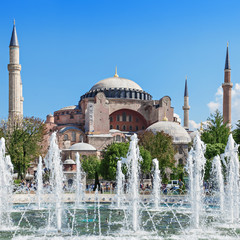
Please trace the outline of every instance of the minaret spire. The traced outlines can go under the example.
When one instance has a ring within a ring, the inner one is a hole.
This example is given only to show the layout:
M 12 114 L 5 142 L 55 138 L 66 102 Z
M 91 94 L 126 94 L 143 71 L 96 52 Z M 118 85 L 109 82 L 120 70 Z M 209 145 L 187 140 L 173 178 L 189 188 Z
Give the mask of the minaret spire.
M 12 34 L 10 42 L 10 45 L 8 46 L 15 46 L 19 47 L 19 45 L 17 35 L 15 23 L 15 19 L 14 18 L 14 23 L 13 27 Z
M 189 129 L 189 109 L 190 111 L 189 100 L 188 92 L 187 81 L 187 77 L 186 75 L 185 83 L 184 98 L 184 104 L 183 108 L 184 112 L 184 127 L 185 129 Z
M 8 65 L 9 77 L 9 119 L 14 120 L 19 117 L 22 118 L 23 116 L 23 103 L 22 88 L 22 84 L 20 72 L 21 70 L 21 66 L 19 63 L 19 46 L 16 29 L 15 23 L 15 19 L 14 22 L 10 43 L 9 48 L 9 59 L 10 61 Z
M 226 58 L 225 62 L 224 77 L 224 83 L 222 84 L 223 92 L 223 122 L 228 124 L 229 127 L 231 127 L 231 94 L 233 85 L 231 81 L 231 70 L 230 65 L 228 44 L 227 42 Z
M 228 49 L 229 43 L 230 42 L 227 42 L 227 46 L 226 55 L 225 65 L 225 69 L 227 69 L 231 70 L 230 67 L 229 53 Z

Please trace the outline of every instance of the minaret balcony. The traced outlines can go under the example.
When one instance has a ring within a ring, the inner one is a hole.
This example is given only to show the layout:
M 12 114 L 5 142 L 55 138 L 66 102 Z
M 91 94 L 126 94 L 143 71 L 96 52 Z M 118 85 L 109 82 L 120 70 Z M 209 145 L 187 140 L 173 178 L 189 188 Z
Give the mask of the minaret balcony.
M 21 65 L 19 64 L 8 64 L 8 71 L 12 71 L 10 72 L 15 71 L 21 71 Z

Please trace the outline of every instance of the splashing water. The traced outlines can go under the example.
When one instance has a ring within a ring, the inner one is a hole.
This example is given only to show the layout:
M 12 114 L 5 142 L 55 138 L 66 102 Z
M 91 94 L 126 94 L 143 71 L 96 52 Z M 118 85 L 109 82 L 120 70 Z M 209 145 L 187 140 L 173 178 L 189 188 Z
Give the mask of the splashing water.
M 43 190 L 43 181 L 42 177 L 43 171 L 42 158 L 43 157 L 39 156 L 39 161 L 37 169 L 37 195 L 38 209 L 42 208 L 41 207 L 42 198 Z
M 204 167 L 206 162 L 204 155 L 206 147 L 204 143 L 202 142 L 200 138 L 199 134 L 198 132 L 193 142 L 193 146 L 189 153 L 188 159 L 187 162 L 187 168 L 189 176 L 189 200 L 191 204 L 192 211 L 191 216 L 191 224 L 193 228 L 199 228 L 200 222 L 200 218 L 203 213 L 203 200 L 204 196 L 203 187 Z
M 51 135 L 50 140 L 50 146 L 47 154 L 45 160 L 46 167 L 50 170 L 50 185 L 52 186 L 52 190 L 54 198 L 56 212 L 57 224 L 57 230 L 61 232 L 62 222 L 62 199 L 63 179 L 63 172 L 62 168 L 60 150 L 58 146 L 57 141 L 56 132 L 55 132 Z
M 121 207 L 121 203 L 123 191 L 123 187 L 124 175 L 122 172 L 122 163 L 123 162 L 119 161 L 117 163 L 117 186 L 116 203 L 117 207 L 119 208 Z
M 230 220 L 232 224 L 238 222 L 239 218 L 239 167 L 238 146 L 233 139 L 232 134 L 229 135 L 229 136 L 227 145 L 225 149 L 225 153 L 222 155 L 222 159 L 223 159 L 227 168 L 227 187 L 226 185 L 227 192 L 225 200 L 226 202 L 226 207 L 228 210 L 228 216 L 230 216 Z
M 12 225 L 11 217 L 10 215 L 12 208 L 12 200 L 13 184 L 13 180 L 12 176 L 13 172 L 13 166 L 11 161 L 10 156 L 6 156 L 5 147 L 5 139 L 1 137 L 0 142 L 0 227 L 8 227 Z
M 140 153 L 138 145 L 138 139 L 136 134 L 135 134 L 131 136 L 131 140 L 128 152 L 126 159 L 121 160 L 124 163 L 126 163 L 128 171 L 127 174 L 129 182 L 129 184 L 128 193 L 132 195 L 129 198 L 129 216 L 131 220 L 132 230 L 135 231 L 139 230 L 140 226 L 139 228 L 139 205 L 140 201 L 139 194 L 139 169 L 140 171 L 139 161 L 142 161 L 142 156 L 141 158 Z
M 222 166 L 221 161 L 219 155 L 218 155 L 213 159 L 212 164 L 212 175 L 214 179 L 212 180 L 214 181 L 216 185 L 216 190 L 215 188 L 217 195 L 218 193 L 219 199 L 219 203 L 220 211 L 223 215 L 224 209 L 224 199 L 225 195 L 224 190 L 224 182 L 222 170 Z
M 75 197 L 76 195 L 75 199 L 76 203 L 75 201 L 77 207 L 79 207 L 82 202 L 84 198 L 84 194 L 82 180 L 82 174 L 80 158 L 79 153 L 76 153 L 76 165 L 77 169 L 76 176 L 76 186 Z
M 156 209 L 159 208 L 160 198 L 160 192 L 161 180 L 160 176 L 159 163 L 158 158 L 157 160 L 156 158 L 152 160 L 154 166 L 154 170 L 153 187 L 153 194 L 152 192 L 153 196 L 154 206 Z

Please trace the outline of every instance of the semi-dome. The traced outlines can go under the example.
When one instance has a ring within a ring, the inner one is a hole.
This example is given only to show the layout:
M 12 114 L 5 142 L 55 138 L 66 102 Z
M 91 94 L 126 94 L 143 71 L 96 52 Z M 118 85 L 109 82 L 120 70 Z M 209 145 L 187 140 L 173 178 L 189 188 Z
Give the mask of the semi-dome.
M 111 78 L 104 79 L 96 83 L 90 90 L 91 91 L 99 89 L 113 89 L 118 88 L 129 89 L 133 89 L 141 91 L 143 91 L 143 90 L 138 84 L 131 80 L 125 78 L 117 77 L 109 77 Z
M 192 141 L 189 135 L 185 129 L 179 124 L 174 122 L 163 121 L 159 121 L 151 125 L 145 130 L 150 131 L 151 131 L 154 133 L 163 131 L 165 133 L 173 137 L 173 143 L 178 144 L 187 144 Z
M 70 148 L 70 150 L 81 151 L 96 151 L 96 148 L 91 145 L 90 144 L 81 142 L 82 143 L 77 143 L 73 144 Z

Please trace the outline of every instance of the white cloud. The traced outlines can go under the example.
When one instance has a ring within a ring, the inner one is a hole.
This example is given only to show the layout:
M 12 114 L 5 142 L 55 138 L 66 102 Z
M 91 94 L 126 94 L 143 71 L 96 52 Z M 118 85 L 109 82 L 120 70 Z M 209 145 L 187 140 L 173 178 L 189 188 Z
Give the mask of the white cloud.
M 232 91 L 232 125 L 234 126 L 239 119 L 240 121 L 240 83 L 237 83 L 233 86 Z M 208 103 L 207 105 L 211 113 L 212 113 L 217 109 L 218 109 L 222 112 L 223 93 L 223 90 L 221 86 L 217 89 L 215 96 L 215 100 Z
M 200 123 L 197 123 L 193 120 L 189 120 L 189 129 L 194 131 L 200 128 Z
M 211 101 L 213 102 L 209 102 L 207 105 L 211 113 L 215 112 L 216 110 L 220 108 L 221 104 L 219 102 L 215 102 Z
M 179 115 L 175 113 L 174 112 L 174 117 L 176 117 L 178 122 L 181 123 L 181 119 Z
M 193 120 L 189 120 L 189 122 L 190 130 L 197 131 L 195 130 L 200 129 L 201 125 L 201 123 L 197 123 Z M 205 121 L 203 122 L 202 123 L 204 129 L 208 124 L 208 121 Z

